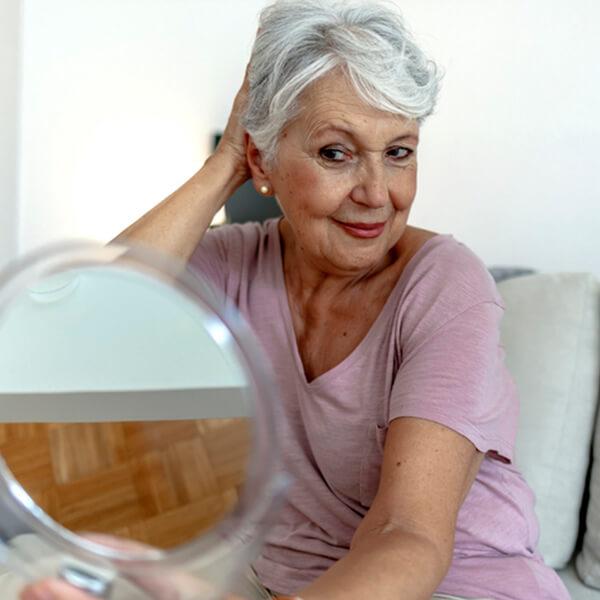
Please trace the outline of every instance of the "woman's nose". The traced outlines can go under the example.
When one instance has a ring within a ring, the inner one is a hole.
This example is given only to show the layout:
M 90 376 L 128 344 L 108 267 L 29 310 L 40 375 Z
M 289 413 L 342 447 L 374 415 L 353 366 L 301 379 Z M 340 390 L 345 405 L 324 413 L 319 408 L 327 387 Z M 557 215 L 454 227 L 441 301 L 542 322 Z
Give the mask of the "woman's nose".
M 351 196 L 354 201 L 360 204 L 373 208 L 378 208 L 386 205 L 389 201 L 389 193 L 387 177 L 384 165 L 375 163 L 366 166 L 361 169 Z

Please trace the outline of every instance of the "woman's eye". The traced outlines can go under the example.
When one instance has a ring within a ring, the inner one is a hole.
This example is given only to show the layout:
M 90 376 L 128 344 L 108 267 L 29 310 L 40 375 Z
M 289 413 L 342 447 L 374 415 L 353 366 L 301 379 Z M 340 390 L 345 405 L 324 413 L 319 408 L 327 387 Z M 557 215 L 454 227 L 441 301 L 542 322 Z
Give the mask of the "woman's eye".
M 346 156 L 346 152 L 340 149 L 336 148 L 324 148 L 319 151 L 320 156 L 326 160 L 333 162 L 339 162 L 343 161 Z
M 406 158 L 414 152 L 411 149 L 402 147 L 396 147 L 389 150 L 387 154 L 395 159 L 402 159 Z

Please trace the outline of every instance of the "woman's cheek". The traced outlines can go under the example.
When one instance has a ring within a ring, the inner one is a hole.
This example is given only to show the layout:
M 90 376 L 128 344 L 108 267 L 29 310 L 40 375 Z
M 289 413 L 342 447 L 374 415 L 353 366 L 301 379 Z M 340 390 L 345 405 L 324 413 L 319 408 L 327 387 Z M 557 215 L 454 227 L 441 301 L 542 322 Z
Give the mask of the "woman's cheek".
M 355 183 L 351 177 L 347 177 L 341 176 L 338 172 L 328 177 L 323 176 L 320 182 L 318 196 L 320 199 L 318 212 L 319 216 L 331 216 L 338 212 L 342 206 L 349 203 Z
M 307 178 L 302 180 L 298 180 L 300 192 L 295 197 L 298 204 L 304 212 L 309 213 L 310 216 L 319 218 L 329 216 L 335 212 L 344 199 L 344 188 L 336 181 L 332 181 L 328 178 L 322 176 L 318 178 Z
M 394 187 L 391 199 L 395 209 L 398 211 L 403 211 L 410 208 L 416 195 L 417 187 L 416 169 L 415 171 L 404 172 L 404 177 L 401 178 Z

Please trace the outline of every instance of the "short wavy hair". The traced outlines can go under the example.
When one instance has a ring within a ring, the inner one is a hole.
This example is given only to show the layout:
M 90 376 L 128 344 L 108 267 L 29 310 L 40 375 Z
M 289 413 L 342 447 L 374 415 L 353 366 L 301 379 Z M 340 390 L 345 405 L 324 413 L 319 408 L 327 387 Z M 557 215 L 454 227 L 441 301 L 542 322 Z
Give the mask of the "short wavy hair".
M 386 3 L 374 0 L 277 0 L 261 11 L 259 30 L 252 51 L 249 68 L 249 97 L 242 123 L 268 162 L 275 160 L 279 136 L 285 126 L 297 116 L 301 109 L 300 96 L 307 87 L 334 69 L 341 67 L 361 98 L 375 108 L 421 122 L 434 111 L 439 90 L 441 75 L 435 63 L 427 58 L 417 45 L 399 13 Z

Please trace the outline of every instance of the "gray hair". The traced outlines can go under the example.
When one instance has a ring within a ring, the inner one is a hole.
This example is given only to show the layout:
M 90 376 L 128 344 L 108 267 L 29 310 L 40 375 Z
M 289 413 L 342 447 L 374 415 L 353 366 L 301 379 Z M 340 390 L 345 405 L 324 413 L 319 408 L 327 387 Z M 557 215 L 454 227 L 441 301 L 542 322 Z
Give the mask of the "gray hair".
M 278 0 L 262 10 L 259 29 L 252 51 L 249 69 L 249 97 L 242 123 L 268 162 L 274 161 L 279 136 L 284 127 L 299 114 L 301 108 L 299 100 L 301 93 L 314 82 L 336 68 L 341 67 L 361 98 L 376 108 L 421 122 L 433 112 L 438 94 L 441 76 L 435 64 L 418 48 L 400 15 L 392 8 L 374 0 Z

